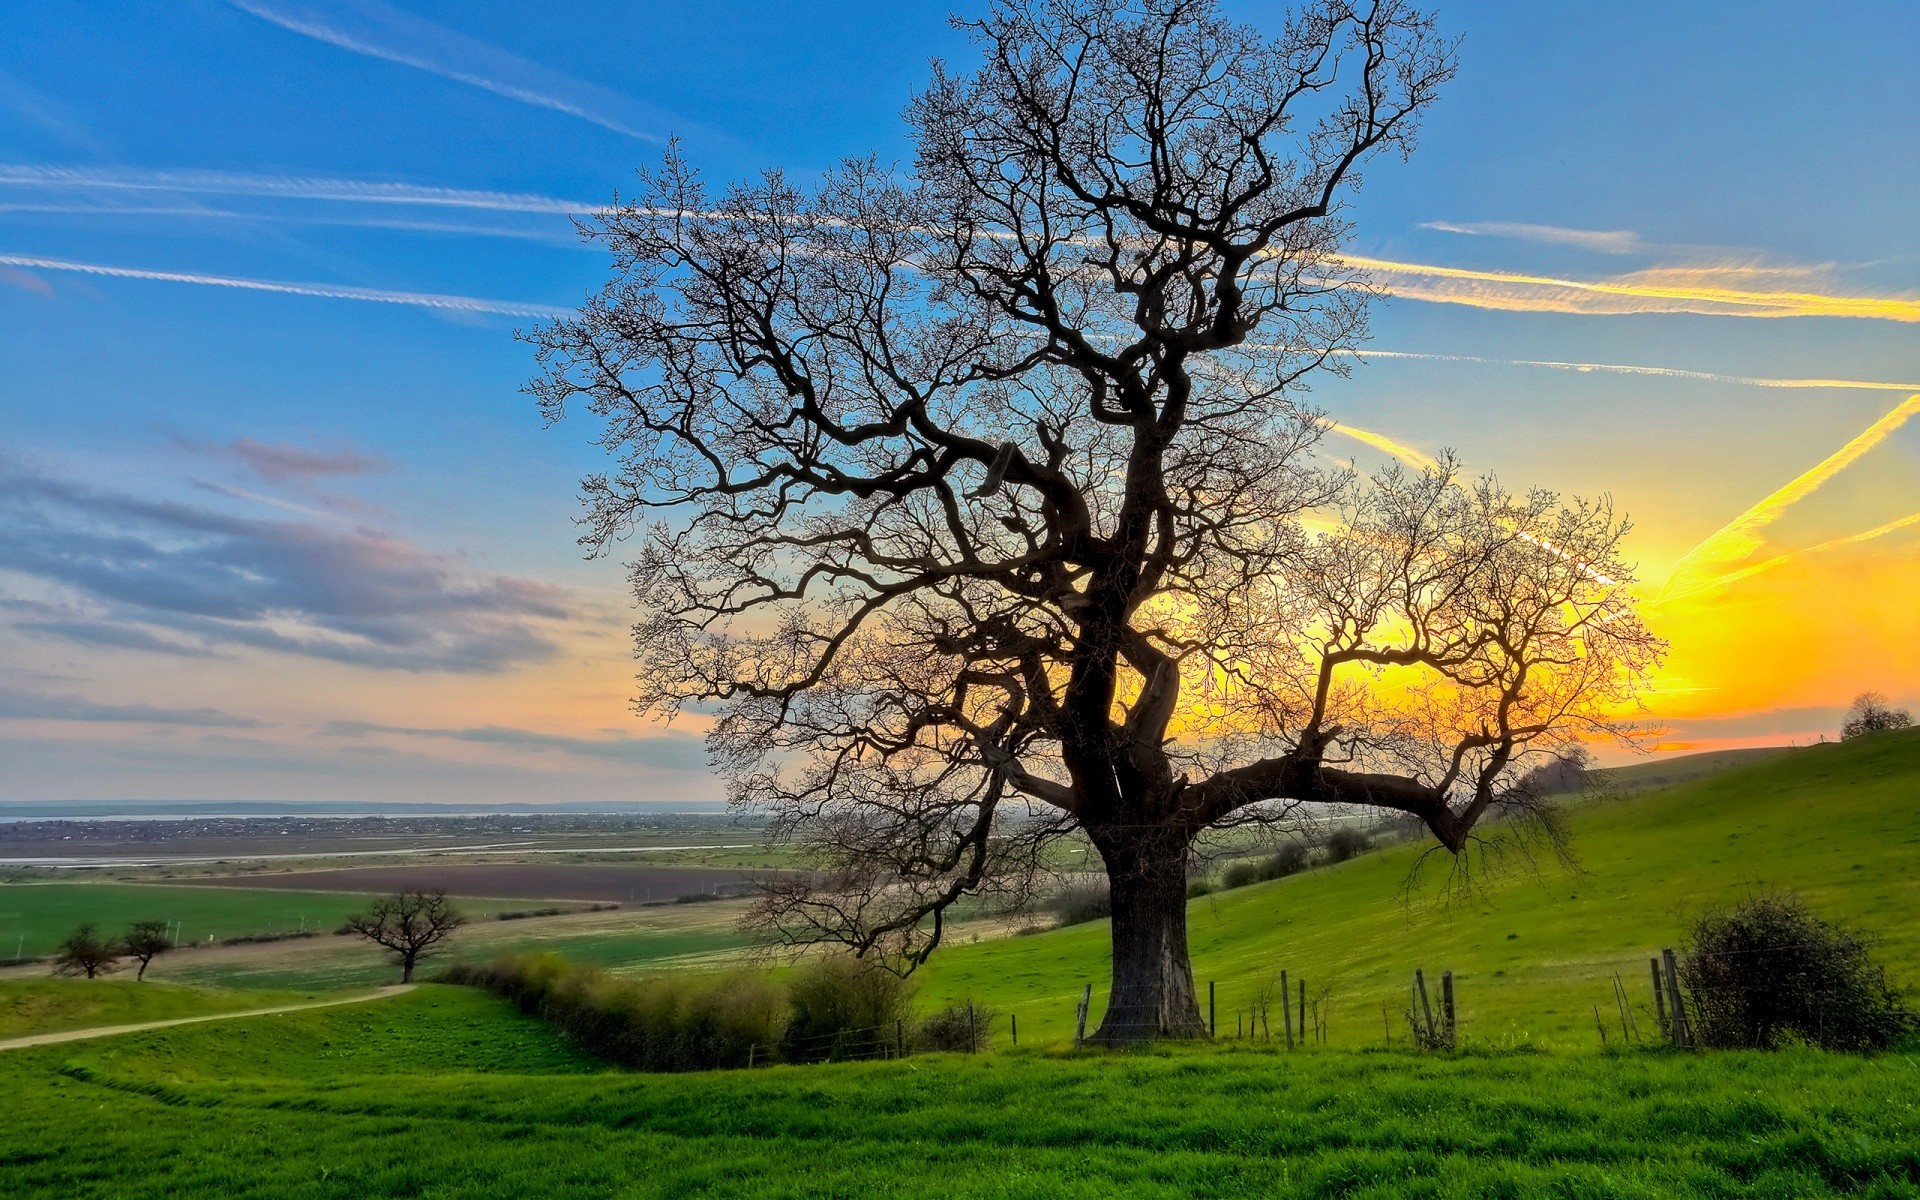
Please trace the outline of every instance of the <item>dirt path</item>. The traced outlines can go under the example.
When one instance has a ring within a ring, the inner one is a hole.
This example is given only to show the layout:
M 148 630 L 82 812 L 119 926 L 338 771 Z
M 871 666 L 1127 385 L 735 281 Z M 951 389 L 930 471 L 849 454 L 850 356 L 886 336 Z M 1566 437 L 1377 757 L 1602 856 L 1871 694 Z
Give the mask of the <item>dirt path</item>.
M 0 1051 L 95 1038 L 203 1022 L 236 1019 L 359 1003 L 398 995 L 412 990 L 417 985 L 403 984 L 384 987 L 372 992 L 345 998 L 123 1025 L 67 1030 L 0 1041 Z

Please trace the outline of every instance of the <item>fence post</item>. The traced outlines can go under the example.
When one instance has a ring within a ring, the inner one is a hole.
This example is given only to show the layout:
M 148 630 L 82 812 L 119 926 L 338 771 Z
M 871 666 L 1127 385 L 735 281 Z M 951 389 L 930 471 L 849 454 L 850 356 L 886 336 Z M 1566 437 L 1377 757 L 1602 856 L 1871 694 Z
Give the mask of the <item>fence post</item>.
M 969 1027 L 969 1053 L 977 1053 L 979 1048 L 976 1012 L 973 1003 L 969 1001 L 967 1007 Z
M 1676 956 L 1672 948 L 1665 948 L 1662 953 L 1669 991 L 1669 1002 L 1673 1032 L 1673 1042 L 1677 1045 L 1690 1046 L 1694 1042 L 1686 1013 L 1678 977 Z
M 1657 1023 L 1662 1034 L 1671 1038 L 1671 1033 L 1669 1028 L 1660 962 L 1656 956 L 1649 959 L 1656 1010 Z
M 1442 1003 L 1445 1026 L 1445 1041 L 1448 1049 L 1454 1049 L 1456 1042 L 1456 1014 L 1453 975 L 1449 969 L 1443 972 L 1441 981 Z
M 1283 1011 L 1283 1029 L 1286 1049 L 1292 1050 L 1294 1046 L 1292 1008 L 1290 986 L 1287 971 L 1283 969 L 1281 973 L 1280 988 Z
M 1215 997 L 1215 983 L 1210 980 L 1208 987 L 1209 1004 L 1208 1011 L 1208 1024 L 1210 1037 L 1217 1036 Z
M 1428 1048 L 1432 1047 L 1438 1037 L 1422 968 L 1415 968 L 1415 988 L 1420 1005 L 1426 1033 L 1426 1043 Z
M 1075 1044 L 1077 1047 L 1084 1042 L 1085 1030 L 1090 1005 L 1091 987 L 1090 983 L 1085 986 L 1077 1010 Z
M 1297 981 L 1299 996 L 1299 1043 L 1304 1047 L 1307 1041 L 1307 986 L 1305 980 L 1302 978 Z
M 904 1019 L 896 1018 L 896 1057 L 904 1057 L 905 1051 L 904 1028 Z
M 1018 1043 L 1017 1024 L 1017 1014 L 1010 1013 L 1011 1040 L 1013 1046 L 1017 1048 Z
M 749 1053 L 747 1067 L 750 1071 L 754 1066 L 755 1052 L 757 1045 L 749 1043 Z

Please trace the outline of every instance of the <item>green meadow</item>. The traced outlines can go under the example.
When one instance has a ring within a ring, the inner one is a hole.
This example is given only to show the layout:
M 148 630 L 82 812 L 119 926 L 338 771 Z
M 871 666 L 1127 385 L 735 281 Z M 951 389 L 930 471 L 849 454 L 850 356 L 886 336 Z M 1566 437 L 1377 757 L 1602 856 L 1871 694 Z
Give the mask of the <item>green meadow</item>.
M 1128 1055 L 1017 1053 L 682 1075 L 609 1074 L 571 1050 L 546 1025 L 478 992 L 431 986 L 388 1000 L 9 1052 L 0 1056 L 0 1082 L 12 1102 L 0 1133 L 0 1182 L 10 1197 L 617 1197 L 1182 1197 L 1201 1196 L 1480 1197 L 1772 1197 L 1920 1195 L 1920 1062 L 1910 1055 L 1869 1059 L 1812 1053 L 1689 1055 L 1655 1050 L 1609 1055 L 1344 1053 L 1191 1048 Z
M 1412 971 L 1455 972 L 1462 1036 L 1484 1047 L 1599 1048 L 1594 1008 L 1615 1039 L 1620 1031 L 1610 976 L 1618 972 L 1636 1004 L 1641 1032 L 1653 1028 L 1649 956 L 1681 942 L 1689 918 L 1703 908 L 1767 888 L 1795 888 L 1824 913 L 1881 936 L 1880 956 L 1896 977 L 1920 986 L 1920 730 L 1804 749 L 1628 799 L 1590 801 L 1570 814 L 1572 872 L 1547 855 L 1533 863 L 1468 861 L 1469 879 L 1436 854 L 1416 869 L 1423 847 L 1404 845 L 1292 877 L 1200 898 L 1189 905 L 1190 941 L 1202 1004 L 1213 982 L 1219 1032 L 1226 1035 L 1282 968 L 1323 999 L 1331 1046 L 1383 1048 L 1389 1035 L 1401 1039 Z M 923 1000 L 974 999 L 1018 1018 L 1022 1039 L 1068 1036 L 1081 988 L 1092 983 L 1097 1021 L 1106 979 L 1107 927 L 1103 922 L 1003 941 L 953 945 L 937 953 L 920 977 Z
M 611 1072 L 541 1021 L 481 992 L 429 984 L 404 995 L 325 1009 L 224 1020 L 0 1053 L 0 1191 L 10 1197 L 818 1197 L 1820 1197 L 1920 1197 L 1920 1053 L 1682 1053 L 1655 1045 L 1648 1013 L 1642 1043 L 1601 1050 L 1592 1010 L 1613 1025 L 1612 972 L 1644 1003 L 1646 954 L 1681 941 L 1688 915 L 1756 888 L 1795 887 L 1823 911 L 1882 935 L 1881 958 L 1909 984 L 1920 978 L 1920 732 L 1805 750 L 1626 799 L 1589 802 L 1570 815 L 1581 871 L 1501 869 L 1443 897 L 1438 878 L 1407 886 L 1417 851 L 1409 846 L 1196 901 L 1191 910 L 1197 977 L 1214 982 L 1222 1039 L 1128 1053 L 1071 1050 L 1068 1033 L 1080 987 L 1103 984 L 1106 928 L 1099 924 L 947 947 L 919 981 L 920 1009 L 966 995 L 998 1009 L 989 1053 L 677 1075 Z M 115 981 L 0 982 L 10 1034 L 284 1003 L 287 995 Z M 1301 1050 L 1232 1038 L 1231 1015 L 1283 966 L 1325 1004 L 1328 1043 Z M 1457 975 L 1464 1048 L 1447 1055 L 1411 1051 L 1398 1013 L 1414 966 Z M 581 919 L 572 954 L 642 971 L 672 963 Z M 699 904 L 659 937 L 717 938 Z M 493 923 L 518 945 L 537 923 Z

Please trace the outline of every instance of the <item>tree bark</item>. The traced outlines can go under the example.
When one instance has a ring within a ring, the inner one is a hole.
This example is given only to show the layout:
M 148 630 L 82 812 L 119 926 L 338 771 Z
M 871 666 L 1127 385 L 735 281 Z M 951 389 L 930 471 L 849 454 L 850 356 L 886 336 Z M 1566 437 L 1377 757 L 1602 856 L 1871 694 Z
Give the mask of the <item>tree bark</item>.
M 1197 1038 L 1209 1035 L 1200 1014 L 1188 955 L 1186 909 L 1188 839 L 1165 830 L 1149 829 L 1093 837 L 1107 865 L 1111 899 L 1112 974 L 1108 1008 L 1094 1039 L 1112 1046 L 1163 1038 Z
M 414 958 L 410 955 L 403 958 L 403 975 L 402 984 L 411 983 L 415 965 Z

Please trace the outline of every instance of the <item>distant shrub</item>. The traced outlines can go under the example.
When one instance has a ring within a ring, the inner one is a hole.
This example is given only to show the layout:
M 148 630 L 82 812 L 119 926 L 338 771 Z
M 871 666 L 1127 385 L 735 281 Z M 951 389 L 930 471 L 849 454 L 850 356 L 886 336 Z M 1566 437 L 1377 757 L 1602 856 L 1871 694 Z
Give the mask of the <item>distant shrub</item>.
M 930 1051 L 975 1052 L 989 1048 L 991 1043 L 991 1027 L 998 1014 L 994 1009 L 967 1000 L 946 1007 L 921 1020 L 915 1032 L 915 1048 Z
M 228 946 L 268 943 L 312 938 L 320 936 L 320 930 L 306 930 L 237 935 L 221 939 L 219 945 Z M 333 931 L 337 934 L 351 932 L 345 928 Z
M 1106 919 L 1111 916 L 1111 897 L 1106 881 L 1072 884 L 1055 896 L 1048 906 L 1054 915 L 1056 924 L 1061 927 Z
M 1222 886 L 1228 889 L 1233 889 L 1296 874 L 1308 866 L 1308 853 L 1305 846 L 1296 842 L 1288 842 L 1273 854 L 1257 859 L 1235 861 L 1222 875 Z
M 1360 854 L 1372 849 L 1372 840 L 1366 832 L 1355 828 L 1347 827 L 1336 830 L 1326 841 L 1326 854 L 1328 863 L 1341 863 L 1349 860 Z
M 1189 899 L 1202 897 L 1213 893 L 1218 890 L 1218 886 L 1210 876 L 1193 876 L 1188 880 L 1187 889 L 1187 895 Z
M 1905 710 L 1893 708 L 1884 695 L 1871 691 L 1862 693 L 1854 698 L 1841 727 L 1841 740 L 1850 740 L 1864 735 L 1906 728 L 1912 724 L 1911 715 Z
M 1785 893 L 1750 897 L 1728 909 L 1708 913 L 1697 920 L 1680 971 L 1690 1009 L 1688 1015 L 1696 1041 L 1710 1047 L 1771 1049 L 1790 1036 L 1832 1050 L 1885 1049 L 1916 1029 L 1916 1017 L 1871 958 L 1869 939 L 1819 917 L 1796 895 Z
M 638 980 L 621 979 L 593 969 L 573 968 L 551 953 L 498 960 L 484 966 L 456 965 L 442 975 L 447 982 L 479 986 L 515 1001 L 522 1010 L 550 1020 L 586 1049 L 620 1065 L 646 1070 L 677 1071 L 739 1067 L 770 1059 L 782 1035 L 786 1004 L 777 987 L 766 976 L 744 973 L 715 977 L 664 976 Z
M 790 1061 L 801 1062 L 880 1056 L 893 1046 L 900 1023 L 910 1015 L 911 984 L 896 973 L 848 955 L 830 955 L 811 960 L 796 973 L 789 986 L 791 1015 L 780 1043 L 783 1056 Z

